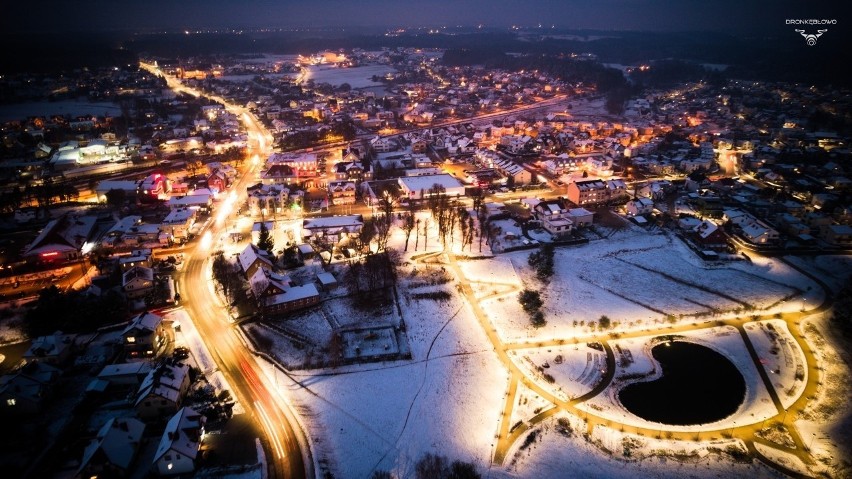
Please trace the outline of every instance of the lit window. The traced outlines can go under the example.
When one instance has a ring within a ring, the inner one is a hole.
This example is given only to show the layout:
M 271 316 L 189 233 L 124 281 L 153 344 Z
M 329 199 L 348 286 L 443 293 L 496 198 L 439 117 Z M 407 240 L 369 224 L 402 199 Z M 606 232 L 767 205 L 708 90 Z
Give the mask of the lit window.
M 173 464 L 171 463 L 170 462 L 167 466 L 167 469 L 170 470 L 173 468 Z
M 129 343 L 134 343 L 136 342 L 136 338 L 134 337 L 127 337 L 126 340 Z
M 7 399 L 7 405 L 10 406 L 15 406 L 16 404 L 16 399 L 14 398 L 11 398 Z

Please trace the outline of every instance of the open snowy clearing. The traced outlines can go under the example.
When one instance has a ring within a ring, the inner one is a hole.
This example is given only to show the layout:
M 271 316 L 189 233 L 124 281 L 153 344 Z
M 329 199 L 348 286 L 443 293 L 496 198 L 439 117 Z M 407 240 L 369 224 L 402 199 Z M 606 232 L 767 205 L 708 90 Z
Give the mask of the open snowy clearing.
M 820 299 L 813 282 L 783 263 L 745 262 L 705 264 L 678 239 L 661 234 L 650 234 L 640 229 L 626 228 L 614 232 L 609 238 L 596 240 L 587 245 L 556 249 L 554 275 L 546 285 L 539 282 L 526 262 L 530 252 L 524 251 L 502 255 L 494 268 L 505 268 L 505 258 L 509 258 L 514 267 L 513 275 L 485 274 L 476 279 L 512 283 L 520 277 L 523 287 L 540 291 L 544 302 L 543 311 L 548 324 L 540 329 L 533 328 L 513 296 L 499 297 L 483 302 L 483 307 L 506 342 L 565 338 L 594 332 L 600 316 L 607 315 L 616 330 L 642 329 L 672 319 L 678 322 L 727 317 L 768 308 L 765 312 L 797 311 L 805 304 L 815 304 Z M 476 269 L 487 270 L 487 263 L 470 271 L 476 277 Z
M 327 83 L 333 86 L 338 86 L 347 83 L 354 89 L 375 86 L 380 86 L 383 84 L 372 81 L 373 76 L 383 77 L 385 75 L 396 71 L 394 68 L 387 65 L 370 65 L 348 68 L 343 68 L 325 65 L 310 65 L 306 69 L 305 81 L 312 80 L 316 83 Z
M 559 433 L 554 426 L 555 419 L 535 430 L 540 431 L 531 446 L 521 450 L 522 439 L 507 458 L 506 469 L 493 468 L 486 476 L 493 479 L 528 478 L 532 477 L 547 478 L 577 477 L 605 479 L 660 478 L 786 477 L 757 462 L 741 463 L 733 461 L 718 452 L 708 453 L 709 447 L 716 451 L 725 451 L 728 447 L 741 448 L 735 441 L 696 445 L 680 441 L 672 441 L 626 435 L 614 430 L 597 427 L 592 436 L 593 444 L 582 438 L 582 421 L 571 420 L 574 433 L 571 438 Z M 623 457 L 624 437 L 630 438 L 631 458 Z M 616 460 L 602 452 L 601 447 L 611 450 L 621 459 Z M 662 454 L 662 451 L 680 451 L 680 461 L 671 452 Z

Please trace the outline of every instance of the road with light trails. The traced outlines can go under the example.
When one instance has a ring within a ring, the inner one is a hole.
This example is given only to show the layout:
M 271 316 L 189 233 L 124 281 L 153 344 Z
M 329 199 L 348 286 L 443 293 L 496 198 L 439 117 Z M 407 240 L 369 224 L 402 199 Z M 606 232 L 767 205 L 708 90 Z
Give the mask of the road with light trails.
M 214 221 L 210 221 L 199 233 L 200 240 L 183 250 L 187 257 L 185 267 L 179 278 L 180 292 L 183 306 L 192 319 L 202 339 L 213 356 L 217 366 L 232 387 L 237 398 L 266 436 L 264 443 L 269 465 L 269 478 L 288 479 L 315 477 L 306 436 L 299 426 L 294 413 L 275 386 L 268 385 L 266 376 L 235 328 L 225 306 L 221 304 L 213 288 L 209 261 L 214 243 L 226 230 L 229 216 L 233 208 L 246 200 L 246 187 L 250 185 L 263 159 L 271 153 L 272 136 L 252 114 L 242 107 L 228 103 L 221 97 L 205 95 L 197 90 L 187 87 L 152 64 L 140 63 L 140 67 L 154 74 L 165 78 L 169 87 L 176 91 L 197 96 L 204 96 L 225 106 L 228 111 L 237 115 L 245 125 L 249 136 L 249 154 L 252 158 L 243 169 L 239 178 L 230 188 L 231 192 L 218 206 Z

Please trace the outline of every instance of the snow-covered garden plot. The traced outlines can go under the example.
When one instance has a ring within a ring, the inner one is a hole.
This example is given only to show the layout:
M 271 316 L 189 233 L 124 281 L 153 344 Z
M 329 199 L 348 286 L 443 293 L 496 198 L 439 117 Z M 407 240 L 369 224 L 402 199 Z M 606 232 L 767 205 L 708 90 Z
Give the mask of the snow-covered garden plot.
M 523 422 L 529 420 L 543 411 L 553 406 L 553 404 L 543 398 L 521 383 L 517 387 L 514 404 L 512 410 L 509 427 L 509 433 Z
M 413 355 L 413 361 L 380 364 L 352 365 L 316 373 L 296 372 L 293 376 L 311 390 L 290 382 L 283 374 L 278 377 L 280 384 L 290 384 L 287 394 L 298 405 L 305 405 L 312 414 L 306 422 L 312 436 L 324 438 L 314 451 L 320 461 L 327 462 L 337 477 L 369 477 L 375 468 L 392 471 L 399 477 L 410 477 L 414 463 L 423 455 L 429 452 L 475 463 L 482 471 L 489 465 L 505 398 L 508 376 L 498 362 L 491 346 L 468 307 L 455 294 L 447 301 L 420 300 L 402 301 L 402 307 Z
M 803 352 L 796 341 L 792 338 L 785 322 L 780 320 L 769 320 L 743 325 L 758 355 L 763 366 L 771 379 L 776 392 L 785 408 L 793 404 L 803 392 L 807 382 L 807 369 Z
M 533 239 L 542 243 L 548 243 L 553 241 L 553 237 L 550 233 L 545 230 L 541 228 L 535 228 L 537 229 L 532 229 L 527 232 L 529 236 Z
M 394 68 L 387 65 L 368 65 L 357 67 L 345 68 L 323 65 L 310 65 L 306 69 L 305 81 L 312 80 L 317 84 L 326 83 L 337 86 L 347 83 L 354 89 L 383 85 L 372 80 L 372 76 L 377 76 L 382 77 L 388 73 L 396 72 Z
M 17 343 L 25 340 L 26 338 L 22 328 L 24 315 L 22 311 L 12 307 L 12 302 L 4 302 L 0 304 L 0 345 Z
M 322 302 L 319 309 L 333 327 L 359 327 L 389 325 L 395 326 L 399 324 L 399 319 L 394 302 L 393 296 L 390 290 L 379 292 L 373 294 L 381 294 L 382 298 L 370 307 L 365 305 L 355 306 L 352 297 L 335 298 Z
M 649 344 L 645 338 L 632 338 L 609 342 L 615 356 L 616 366 L 615 381 L 641 377 L 647 378 L 657 372 L 657 364 L 651 354 Z
M 326 345 L 332 332 L 331 326 L 326 316 L 321 308 L 311 308 L 298 312 L 291 313 L 285 318 L 267 320 L 267 323 L 277 329 L 281 329 L 286 333 L 294 333 L 305 339 L 313 345 L 322 347 Z
M 394 356 L 398 354 L 400 350 L 393 327 L 379 327 L 377 328 L 362 328 L 354 330 L 349 330 L 341 332 L 341 336 L 344 345 L 343 350 L 343 356 L 345 360 L 351 360 L 366 359 L 385 356 Z
M 526 350 L 518 350 L 510 352 L 516 364 L 525 371 L 527 376 L 535 379 L 540 386 L 566 401 L 589 392 L 600 381 L 606 365 L 605 353 L 582 344 Z
M 522 247 L 529 244 L 529 240 L 524 237 L 520 226 L 517 222 L 511 219 L 504 219 L 502 220 L 496 220 L 491 223 L 496 228 L 496 232 L 492 237 L 492 245 L 495 251 L 503 251 L 510 248 Z
M 698 426 L 681 426 L 667 425 L 665 429 L 676 431 L 715 430 L 759 422 L 776 415 L 777 411 L 754 363 L 751 358 L 740 334 L 736 328 L 725 326 L 696 330 L 677 334 L 681 339 L 711 348 L 723 355 L 734 364 L 742 375 L 746 385 L 745 397 L 737 412 L 725 419 Z M 627 383 L 615 381 L 599 395 L 579 405 L 581 409 L 635 426 L 653 428 L 660 426 L 656 423 L 645 420 L 634 415 L 625 409 L 617 399 L 618 392 Z M 649 347 L 654 337 L 648 337 L 644 347 Z
M 249 323 L 242 325 L 243 330 L 257 348 L 273 357 L 281 364 L 290 369 L 306 369 L 326 366 L 328 362 L 328 356 L 326 346 L 331 335 L 330 330 L 323 343 L 312 345 L 306 345 L 300 342 L 292 336 L 287 335 L 262 323 Z
M 694 456 L 680 461 L 671 456 L 652 453 L 666 450 L 671 451 L 674 441 L 662 441 L 646 437 L 637 442 L 636 453 L 645 459 L 623 458 L 623 444 L 613 439 L 613 446 L 622 446 L 621 451 L 615 451 L 617 459 L 601 450 L 599 446 L 583 439 L 581 426 L 572 423 L 574 432 L 570 434 L 560 433 L 553 420 L 533 431 L 539 431 L 531 445 L 521 450 L 524 439 L 517 441 L 503 468 L 490 470 L 488 477 L 493 479 L 550 478 L 578 477 L 595 479 L 672 478 L 703 478 L 738 477 L 785 478 L 784 475 L 756 461 L 745 463 L 732 461 L 724 452 L 729 446 L 742 450 L 734 441 L 709 445 L 705 450 L 722 451 L 722 454 L 696 450 Z M 685 444 L 674 449 L 692 447 Z M 622 434 L 612 430 L 612 434 Z

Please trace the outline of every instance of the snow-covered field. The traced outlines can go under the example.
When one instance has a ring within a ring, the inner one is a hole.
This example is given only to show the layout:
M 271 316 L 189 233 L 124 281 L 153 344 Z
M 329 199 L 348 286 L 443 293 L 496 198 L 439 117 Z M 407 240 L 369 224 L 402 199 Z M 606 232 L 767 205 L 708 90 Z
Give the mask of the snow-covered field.
M 755 308 L 755 312 L 799 311 L 803 304 L 803 293 L 807 304 L 817 304 L 822 298 L 810 280 L 783 263 L 770 260 L 743 261 L 718 264 L 705 264 L 678 239 L 661 234 L 650 234 L 640 229 L 628 228 L 615 232 L 609 238 L 596 240 L 586 245 L 555 249 L 556 272 L 546 286 L 535 279 L 527 262 L 528 250 L 501 255 L 500 261 L 510 260 L 514 266 L 513 278 L 521 278 L 524 287 L 541 291 L 544 302 L 543 310 L 548 324 L 538 330 L 532 327 L 513 296 L 492 298 L 482 304 L 505 341 L 556 339 L 590 333 L 602 315 L 606 315 L 622 329 L 641 328 L 661 323 L 668 318 L 679 321 L 694 321 L 714 317 L 729 317 Z M 499 277 L 497 272 L 482 279 Z M 487 265 L 477 265 L 478 268 L 487 269 Z
M 517 445 L 509 456 L 505 468 L 492 468 L 486 476 L 492 479 L 537 478 L 563 478 L 567 477 L 588 478 L 709 478 L 732 477 L 786 477 L 781 474 L 757 462 L 739 463 L 722 457 L 717 453 L 708 454 L 708 449 L 724 451 L 729 447 L 742 448 L 733 441 L 696 445 L 679 441 L 671 441 L 645 437 L 640 438 L 602 427 L 595 427 L 592 437 L 594 444 L 582 438 L 582 430 L 572 421 L 574 432 L 570 438 L 560 434 L 552 424 L 545 425 L 531 446 L 522 450 Z M 603 455 L 601 446 L 610 450 L 621 460 L 615 460 Z M 624 456 L 624 445 L 625 437 L 632 446 L 629 458 Z M 675 456 L 676 451 L 683 460 L 678 460 Z
M 499 364 L 485 336 L 468 308 L 455 295 L 450 301 L 412 300 L 403 309 L 413 356 L 413 361 L 350 366 L 310 373 L 297 372 L 293 375 L 302 385 L 289 382 L 288 393 L 301 410 L 312 436 L 323 437 L 313 452 L 340 477 L 369 477 L 375 469 L 389 470 L 401 477 L 410 477 L 415 462 L 423 455 L 429 452 L 476 463 L 482 470 L 490 463 L 508 377 Z M 283 375 L 278 379 L 282 385 L 287 381 Z
M 843 256 L 839 255 L 825 255 L 823 256 L 806 257 L 788 256 L 783 258 L 804 269 L 819 275 L 821 279 L 827 283 L 834 291 L 839 291 L 852 274 L 852 256 L 847 255 Z
M 306 67 L 307 73 L 304 78 L 305 81 L 312 80 L 317 83 L 326 83 L 337 86 L 347 83 L 353 88 L 362 88 L 381 85 L 381 83 L 372 81 L 374 75 L 381 77 L 387 74 L 395 71 L 395 69 L 387 65 L 370 65 L 348 68 L 342 68 L 325 65 L 313 65 Z
M 74 117 L 85 115 L 108 116 L 117 116 L 121 115 L 119 106 L 111 102 L 90 102 L 84 99 L 78 100 L 66 100 L 51 102 L 43 101 L 0 105 L 0 122 L 23 119 L 33 116 L 67 115 Z
M 268 366 L 306 424 L 321 473 L 326 469 L 341 477 L 369 477 L 375 470 L 387 470 L 402 478 L 413 477 L 413 465 L 427 452 L 474 463 L 484 477 L 565 477 L 567 471 L 578 477 L 717 477 L 752 475 L 774 478 L 775 472 L 757 463 L 736 463 L 724 451 L 728 448 L 742 449 L 736 440 L 712 444 L 633 437 L 605 427 L 595 427 L 589 441 L 583 439 L 584 421 L 572 416 L 573 437 L 555 432 L 556 418 L 550 418 L 533 428 L 539 436 L 524 449 L 524 436 L 514 443 L 504 465 L 491 465 L 508 387 L 508 376 L 468 305 L 463 301 L 450 268 L 411 260 L 423 252 L 422 235 L 417 252 L 412 237 L 399 274 L 401 319 L 404 324 L 413 359 L 292 371 L 292 380 Z M 817 304 L 817 287 L 789 266 L 775 260 L 758 258 L 751 262 L 704 264 L 676 238 L 631 227 L 611 230 L 602 227 L 591 244 L 556 249 L 556 274 L 542 285 L 526 262 L 529 251 L 498 255 L 494 258 L 459 260 L 460 267 L 499 337 L 507 342 L 524 341 L 531 347 L 509 352 L 514 361 L 541 386 L 566 400 L 588 392 L 600 380 L 605 354 L 570 340 L 579 335 L 600 333 L 597 323 L 603 314 L 611 319 L 614 331 L 659 328 L 672 319 L 679 324 L 732 317 L 753 305 L 760 313 L 798 310 L 804 298 Z M 722 353 L 740 369 L 748 386 L 743 404 L 733 416 L 698 428 L 708 431 L 759 422 L 778 413 L 736 328 L 702 325 L 702 329 L 678 334 Z M 660 427 L 624 411 L 616 399 L 618 390 L 638 377 L 658 372 L 650 354 L 650 337 L 610 339 L 618 363 L 614 384 L 579 408 L 634 426 Z M 347 298 L 337 298 L 315 311 L 283 324 L 317 339 L 332 328 L 372 323 L 373 319 L 353 314 Z M 509 428 L 551 407 L 535 393 L 519 383 Z M 542 291 L 547 326 L 535 330 L 517 302 L 517 292 L 525 287 Z M 448 300 L 418 299 L 417 293 L 447 292 Z M 533 343 L 549 339 L 566 339 L 564 345 L 537 347 Z M 429 252 L 441 249 L 430 224 Z M 390 309 L 375 322 L 400 321 Z M 401 251 L 404 238 L 394 233 L 390 244 Z M 633 451 L 631 457 L 623 457 L 625 440 Z M 754 339 L 759 354 L 768 346 Z

